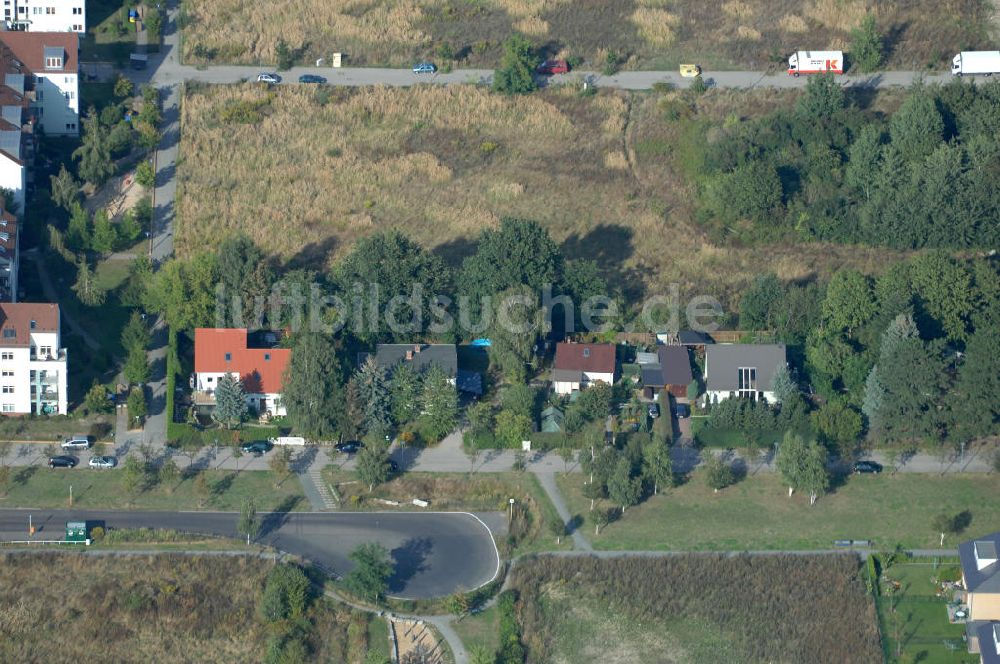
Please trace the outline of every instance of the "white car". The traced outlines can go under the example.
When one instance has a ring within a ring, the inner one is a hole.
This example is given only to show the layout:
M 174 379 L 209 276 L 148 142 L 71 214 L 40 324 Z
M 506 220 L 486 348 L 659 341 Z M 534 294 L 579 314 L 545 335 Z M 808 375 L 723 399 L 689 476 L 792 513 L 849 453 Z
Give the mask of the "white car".
M 257 81 L 272 84 L 279 84 L 281 81 L 281 77 L 276 73 L 263 72 L 258 74 Z
M 62 449 L 66 450 L 89 449 L 91 444 L 89 439 L 87 436 L 79 435 L 74 436 L 64 440 L 61 444 Z
M 114 468 L 117 464 L 117 459 L 113 456 L 95 456 L 90 459 L 88 466 L 91 468 L 100 469 L 109 469 Z

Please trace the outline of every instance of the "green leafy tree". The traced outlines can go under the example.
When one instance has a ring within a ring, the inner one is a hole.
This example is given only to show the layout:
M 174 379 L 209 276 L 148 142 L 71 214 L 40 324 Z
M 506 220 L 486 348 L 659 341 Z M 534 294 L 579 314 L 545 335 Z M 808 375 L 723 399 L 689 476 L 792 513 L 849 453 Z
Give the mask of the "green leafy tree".
M 848 456 L 854 444 L 860 436 L 862 429 L 862 421 L 860 413 L 839 400 L 829 401 L 811 414 L 813 426 L 823 441 L 837 446 L 845 456 Z
M 964 358 L 958 368 L 955 382 L 950 394 L 952 418 L 951 427 L 954 437 L 960 440 L 969 440 L 996 434 L 1000 425 L 1000 342 L 1000 327 L 993 325 L 985 325 L 976 329 L 967 342 Z
M 532 428 L 532 420 L 523 414 L 506 409 L 499 412 L 496 418 L 495 429 L 496 439 L 504 447 L 512 449 L 521 449 L 521 441 L 530 439 Z
M 662 442 L 655 441 L 646 445 L 643 450 L 642 474 L 646 481 L 652 483 L 654 496 L 658 493 L 659 487 L 669 488 L 674 485 L 674 478 L 669 446 Z
M 146 475 L 145 465 L 136 456 L 130 456 L 126 458 L 122 471 L 122 485 L 130 497 L 134 498 L 137 493 L 143 489 L 145 485 Z
M 384 436 L 392 426 L 392 397 L 385 370 L 377 364 L 374 357 L 369 355 L 356 374 L 356 381 L 359 391 L 359 396 L 363 404 L 364 414 L 364 426 L 366 431 L 380 437 Z
M 95 108 L 91 107 L 82 123 L 83 128 L 82 145 L 73 152 L 73 158 L 79 160 L 78 172 L 83 179 L 95 185 L 101 185 L 114 174 L 115 169 L 108 141 L 108 133 L 106 128 L 102 126 Z
M 544 327 L 544 312 L 539 303 L 537 296 L 524 286 L 510 289 L 497 295 L 494 302 L 494 315 L 488 334 L 491 341 L 489 352 L 492 364 L 500 368 L 507 380 L 513 383 L 523 382 L 527 379 L 529 363 L 532 361 L 536 342 Z
M 814 504 L 819 495 L 829 487 L 829 475 L 826 467 L 827 455 L 823 447 L 814 441 L 809 441 L 789 430 L 784 436 L 776 461 L 777 467 L 789 489 L 789 497 L 796 489 L 806 492 L 810 495 L 810 505 Z
M 176 259 L 167 262 L 158 270 L 150 275 L 145 292 L 145 308 L 149 311 L 161 314 L 172 329 L 192 331 L 196 327 L 214 326 L 216 310 L 215 287 L 217 280 L 215 254 L 203 253 L 186 260 Z
M 858 136 L 851 145 L 849 152 L 849 157 L 845 172 L 845 182 L 849 188 L 863 195 L 865 201 L 870 201 L 877 177 L 881 167 L 882 142 L 883 138 L 882 129 L 877 125 L 871 124 L 862 127 Z
M 715 211 L 727 221 L 736 221 L 742 219 L 761 221 L 781 205 L 783 198 L 782 184 L 776 168 L 772 164 L 757 160 L 743 164 L 730 173 L 724 174 L 711 183 L 710 193 Z
M 749 287 L 744 293 L 739 304 L 740 328 L 744 330 L 770 330 L 774 328 L 776 315 L 779 304 L 784 295 L 785 287 L 775 274 L 769 272 L 756 277 Z
M 288 479 L 291 474 L 291 450 L 287 447 L 283 447 L 274 453 L 268 463 L 270 469 L 274 475 L 274 483 L 275 487 L 280 486 L 280 483 Z
M 123 329 L 121 335 L 121 344 L 124 349 L 129 350 L 136 348 L 145 351 L 151 342 L 151 334 L 145 322 L 142 318 L 139 312 L 134 311 L 130 316 L 129 320 Z
M 850 338 L 855 330 L 873 318 L 877 310 L 872 284 L 869 279 L 856 270 L 842 269 L 833 275 L 827 288 L 827 292 L 822 307 L 824 320 L 835 329 L 845 330 Z
M 291 360 L 283 380 L 283 399 L 289 419 L 295 428 L 308 438 L 317 439 L 331 439 L 341 425 L 345 410 L 345 394 L 340 382 L 340 370 L 332 340 L 325 335 L 312 332 L 303 332 L 296 336 L 292 348 Z
M 414 420 L 419 416 L 421 408 L 421 401 L 422 385 L 420 376 L 409 364 L 401 364 L 393 369 L 389 387 L 392 399 L 392 419 L 400 425 Z
M 890 133 L 893 146 L 898 149 L 904 160 L 909 161 L 922 160 L 933 152 L 943 140 L 944 121 L 931 92 L 922 86 L 915 86 L 890 120 Z
M 617 463 L 613 472 L 608 480 L 607 486 L 609 498 L 620 506 L 623 514 L 627 507 L 637 504 L 642 494 L 641 480 L 637 477 L 633 477 L 631 464 L 627 458 L 620 458 Z
M 147 406 L 144 391 L 141 387 L 134 387 L 130 392 L 127 401 L 127 405 L 130 421 L 134 424 L 140 424 L 146 416 L 147 412 Z
M 260 612 L 265 621 L 274 622 L 300 618 L 305 612 L 310 598 L 309 594 L 310 582 L 301 568 L 294 564 L 280 563 L 271 568 L 266 579 L 260 605 Z
M 84 403 L 84 407 L 88 413 L 105 413 L 111 411 L 111 403 L 107 398 L 107 388 L 95 380 L 92 386 L 85 396 Z
M 151 163 L 147 160 L 142 160 L 136 168 L 135 179 L 137 183 L 144 187 L 149 188 L 155 184 L 155 172 Z
M 776 370 L 772 380 L 772 387 L 776 400 L 780 403 L 784 403 L 789 402 L 799 395 L 799 387 L 791 375 L 787 365 L 781 364 Z
M 535 416 L 537 393 L 536 389 L 526 384 L 515 384 L 506 387 L 503 391 L 501 397 L 502 408 L 533 420 Z
M 175 487 L 176 482 L 180 478 L 181 474 L 180 470 L 176 463 L 173 459 L 168 459 L 162 463 L 157 472 L 159 481 L 166 489 L 168 493 L 172 493 Z
M 88 249 L 91 241 L 90 218 L 88 214 L 82 206 L 76 201 L 70 202 L 70 216 L 65 237 L 66 246 L 74 252 L 80 252 Z
M 845 104 L 845 97 L 843 89 L 836 81 L 833 74 L 828 73 L 809 77 L 804 95 L 800 97 L 797 106 L 797 110 L 801 116 L 812 122 L 821 121 L 827 121 L 844 108 Z
M 593 481 L 583 484 L 582 493 L 585 498 L 590 500 L 590 511 L 594 510 L 596 500 L 603 499 L 606 495 L 606 493 L 604 485 Z
M 292 68 L 294 61 L 293 55 L 290 48 L 283 39 L 279 39 L 275 46 L 275 50 L 276 64 L 278 69 L 284 71 Z
M 877 28 L 874 15 L 867 13 L 860 25 L 851 32 L 850 39 L 849 53 L 854 64 L 864 73 L 874 72 L 879 68 L 882 62 L 884 48 L 882 35 Z
M 503 45 L 503 53 L 501 57 L 500 66 L 494 71 L 493 89 L 498 92 L 509 95 L 530 93 L 538 89 L 534 77 L 535 70 L 539 62 L 539 58 L 534 52 L 532 44 L 525 36 L 515 33 L 508 37 Z
M 65 165 L 61 165 L 58 175 L 50 176 L 51 196 L 54 203 L 60 207 L 68 211 L 72 211 L 74 203 L 78 203 L 80 198 L 80 184 L 67 170 Z
M 921 328 L 931 328 L 930 333 L 935 336 L 943 333 L 951 341 L 964 341 L 968 334 L 971 318 L 976 308 L 976 294 L 971 273 L 966 266 L 942 251 L 933 251 L 921 255 L 910 261 L 909 274 L 914 295 L 922 315 L 920 319 Z
M 215 397 L 216 403 L 212 418 L 229 429 L 240 425 L 247 416 L 248 410 L 245 391 L 242 382 L 239 378 L 227 373 L 219 379 L 215 389 Z
M 103 254 L 107 254 L 113 251 L 117 237 L 115 229 L 111 224 L 107 214 L 104 210 L 98 210 L 94 216 L 94 228 L 91 243 L 91 248 L 96 252 Z
M 226 323 L 233 327 L 253 327 L 264 311 L 274 278 L 261 250 L 249 237 L 240 233 L 227 238 L 218 246 L 216 268 L 228 305 L 225 309 Z
M 97 307 L 102 305 L 106 298 L 106 291 L 99 286 L 94 273 L 90 268 L 86 260 L 80 260 L 78 266 L 77 279 L 73 287 L 79 301 L 86 306 L 93 307 Z
M 354 568 L 344 577 L 344 585 L 352 592 L 370 601 L 377 602 L 383 598 L 388 587 L 388 580 L 392 573 L 392 567 L 387 550 L 381 545 L 377 543 L 366 543 L 358 546 L 348 557 L 355 563 Z
M 473 434 L 483 434 L 491 431 L 494 427 L 494 417 L 493 406 L 487 401 L 478 401 L 468 408 L 466 414 Z
M 709 452 L 704 463 L 705 475 L 707 485 L 716 493 L 720 490 L 730 486 L 734 480 L 733 472 L 729 464 L 717 456 Z
M 441 369 L 433 365 L 424 375 L 423 384 L 423 408 L 427 424 L 427 430 L 430 435 L 439 440 L 455 429 L 458 417 L 458 398 L 456 388 Z
M 134 85 L 130 79 L 120 73 L 115 82 L 113 93 L 115 97 L 120 99 L 131 96 L 134 91 Z
M 390 470 L 388 450 L 384 444 L 372 444 L 361 448 L 357 457 L 356 471 L 361 482 L 368 485 L 370 493 L 376 484 L 381 484 L 389 478 Z
M 142 254 L 135 259 L 129 264 L 127 280 L 118 293 L 119 300 L 125 307 L 141 307 L 146 300 L 146 295 L 152 276 L 152 263 L 148 255 Z
M 251 496 L 243 500 L 238 524 L 238 532 L 246 537 L 248 546 L 260 531 L 260 522 L 258 518 L 255 502 Z

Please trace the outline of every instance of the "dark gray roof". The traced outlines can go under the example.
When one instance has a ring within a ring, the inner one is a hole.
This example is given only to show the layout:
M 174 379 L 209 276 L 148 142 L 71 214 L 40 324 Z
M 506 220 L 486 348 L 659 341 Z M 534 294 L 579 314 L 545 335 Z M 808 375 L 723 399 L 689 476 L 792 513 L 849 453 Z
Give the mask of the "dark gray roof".
M 665 385 L 663 377 L 663 371 L 661 365 L 657 364 L 647 364 L 641 365 L 642 370 L 641 378 L 643 386 L 656 387 L 662 387 Z
M 583 372 L 579 370 L 553 369 L 550 374 L 550 380 L 553 382 L 581 382 L 583 379 Z
M 25 76 L 22 74 L 6 73 L 4 76 L 4 84 L 19 93 L 23 95 L 25 90 Z
M 65 57 L 65 49 L 60 46 L 52 46 L 54 47 L 45 46 L 43 52 L 43 56 L 46 60 L 50 58 L 59 58 L 61 59 Z
M 18 106 L 4 105 L 0 111 L 0 115 L 2 115 L 3 119 L 15 126 L 20 127 L 22 124 L 23 111 L 22 107 Z
M 688 352 L 684 346 L 661 346 L 658 350 L 658 356 L 663 372 L 664 385 L 680 385 L 687 386 L 693 379 Z
M 1000 664 L 1000 647 L 997 645 L 1000 640 L 1000 622 L 984 622 L 977 626 L 976 632 L 978 637 L 980 653 L 983 664 Z
M 375 356 L 377 365 L 390 371 L 398 365 L 403 363 L 407 363 L 420 373 L 434 365 L 440 367 L 448 377 L 455 377 L 457 373 L 457 353 L 455 345 L 451 344 L 378 344 Z
M 714 340 L 706 333 L 690 330 L 680 330 L 678 333 L 678 340 L 681 345 L 702 345 L 713 344 Z
M 959 544 L 959 554 L 967 591 L 972 592 L 1000 593 L 1000 563 L 997 559 L 997 551 L 1000 546 L 1000 531 L 985 536 Z M 994 561 L 980 568 L 982 562 L 989 559 Z
M 778 367 L 786 365 L 785 345 L 781 344 L 717 344 L 706 347 L 706 372 L 707 390 L 712 391 L 733 391 L 738 390 L 739 368 L 756 368 L 758 391 L 772 391 L 773 379 Z

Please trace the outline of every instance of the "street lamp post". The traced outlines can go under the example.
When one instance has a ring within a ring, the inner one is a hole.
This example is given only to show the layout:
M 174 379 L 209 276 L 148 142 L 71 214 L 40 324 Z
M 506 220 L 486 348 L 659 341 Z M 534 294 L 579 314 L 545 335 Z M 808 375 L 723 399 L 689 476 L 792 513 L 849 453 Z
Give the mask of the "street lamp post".
M 515 500 L 514 498 L 510 498 L 509 501 L 510 508 L 509 523 L 512 523 L 513 513 L 513 508 Z

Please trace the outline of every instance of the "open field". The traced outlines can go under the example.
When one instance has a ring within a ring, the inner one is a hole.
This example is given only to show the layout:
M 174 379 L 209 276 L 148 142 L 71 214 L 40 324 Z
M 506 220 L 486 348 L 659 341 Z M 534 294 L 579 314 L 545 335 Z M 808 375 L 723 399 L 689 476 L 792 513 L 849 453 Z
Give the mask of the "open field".
M 161 555 L 112 557 L 97 557 L 67 554 L 35 555 L 1 555 L 0 563 L 0 661 L 86 661 L 98 651 L 100 660 L 124 662 L 263 661 L 272 629 L 258 617 L 258 607 L 265 578 L 273 563 L 253 558 Z M 312 601 L 303 618 L 308 630 L 309 661 L 360 663 L 368 661 L 388 661 L 388 642 L 370 640 L 369 635 L 386 635 L 382 619 L 351 611 L 323 598 Z M 52 583 L 57 577 L 66 583 Z
M 548 523 L 559 518 L 553 506 L 532 474 L 515 472 L 482 474 L 448 473 L 406 472 L 375 488 L 370 494 L 367 486 L 358 481 L 356 473 L 327 466 L 322 475 L 336 491 L 340 510 L 400 510 L 425 511 L 411 503 L 414 498 L 429 501 L 432 511 L 509 512 L 509 498 L 515 498 L 514 521 L 507 542 L 497 541 L 498 546 L 508 546 L 506 553 L 519 554 L 543 550 L 572 548 L 570 538 L 564 536 L 558 546 L 548 528 Z M 386 500 L 398 502 L 398 506 L 387 506 Z
M 547 55 L 574 55 L 599 68 L 610 50 L 634 68 L 670 68 L 688 60 L 712 67 L 765 67 L 796 49 L 845 48 L 852 30 L 874 3 L 858 0 L 735 0 L 719 3 L 649 0 L 554 0 L 484 0 L 472 3 L 453 0 L 390 0 L 375 3 L 363 0 L 262 3 L 251 0 L 185 0 L 183 56 L 186 62 L 273 63 L 279 38 L 284 40 L 298 60 L 310 62 L 342 51 L 353 65 L 408 65 L 421 58 L 437 58 L 439 65 L 452 60 L 463 65 L 493 65 L 499 60 L 501 42 L 515 30 L 531 37 Z M 990 5 L 983 0 L 942 2 L 893 0 L 874 4 L 878 25 L 888 38 L 890 66 L 914 68 L 940 64 L 956 52 L 987 43 Z
M 199 494 L 193 478 L 180 478 L 169 487 L 157 482 L 145 486 L 132 495 L 126 490 L 123 471 L 77 470 L 70 471 L 34 466 L 13 468 L 7 493 L 0 495 L 0 507 L 10 508 L 17 507 L 60 508 L 69 507 L 70 485 L 73 493 L 73 507 L 83 509 L 117 509 L 186 510 L 205 509 L 238 511 L 246 498 L 253 497 L 258 511 L 308 509 L 300 484 L 294 476 L 275 486 L 272 471 L 202 471 L 206 477 L 207 493 Z
M 995 530 L 1000 518 L 1000 500 L 994 475 L 954 474 L 948 476 L 909 474 L 852 477 L 810 507 L 808 496 L 787 497 L 787 489 L 776 474 L 763 474 L 749 477 L 715 494 L 707 487 L 702 473 L 696 471 L 688 482 L 626 510 L 624 517 L 602 529 L 598 536 L 593 536 L 593 527 L 587 534 L 596 548 L 623 550 L 787 550 L 832 549 L 837 539 L 868 539 L 878 548 L 891 549 L 900 544 L 905 548 L 937 548 L 940 538 L 930 525 L 935 515 L 944 512 L 955 514 L 969 509 L 973 520 L 962 538 Z M 559 487 L 573 514 L 587 515 L 591 503 L 580 494 L 584 476 L 559 475 Z M 954 538 L 944 545 L 957 546 Z
M 874 606 L 857 574 L 860 565 L 856 556 L 747 556 L 733 557 L 691 555 L 654 559 L 541 558 L 514 566 L 509 585 L 519 594 L 518 615 L 529 662 L 568 664 L 595 662 L 658 664 L 666 662 L 855 662 L 859 664 L 882 661 Z
M 672 174 L 665 158 L 659 95 L 606 92 L 586 98 L 567 86 L 526 97 L 506 98 L 472 86 L 317 90 L 291 86 L 272 91 L 248 84 L 240 86 L 189 87 L 183 103 L 176 245 L 179 255 L 189 255 L 240 229 L 266 249 L 290 264 L 320 268 L 347 252 L 358 237 L 394 227 L 453 262 L 470 253 L 475 236 L 507 215 L 535 219 L 544 225 L 569 258 L 594 258 L 611 284 L 640 299 L 642 291 L 663 293 L 668 284 L 679 283 L 681 294 L 711 294 L 727 302 L 757 274 L 770 269 L 784 279 L 805 279 L 845 264 L 875 272 L 897 256 L 882 249 L 797 243 L 742 246 L 711 241 L 696 224 L 682 178 Z M 718 92 L 705 94 L 699 104 L 728 106 L 748 100 L 760 106 L 775 93 Z

